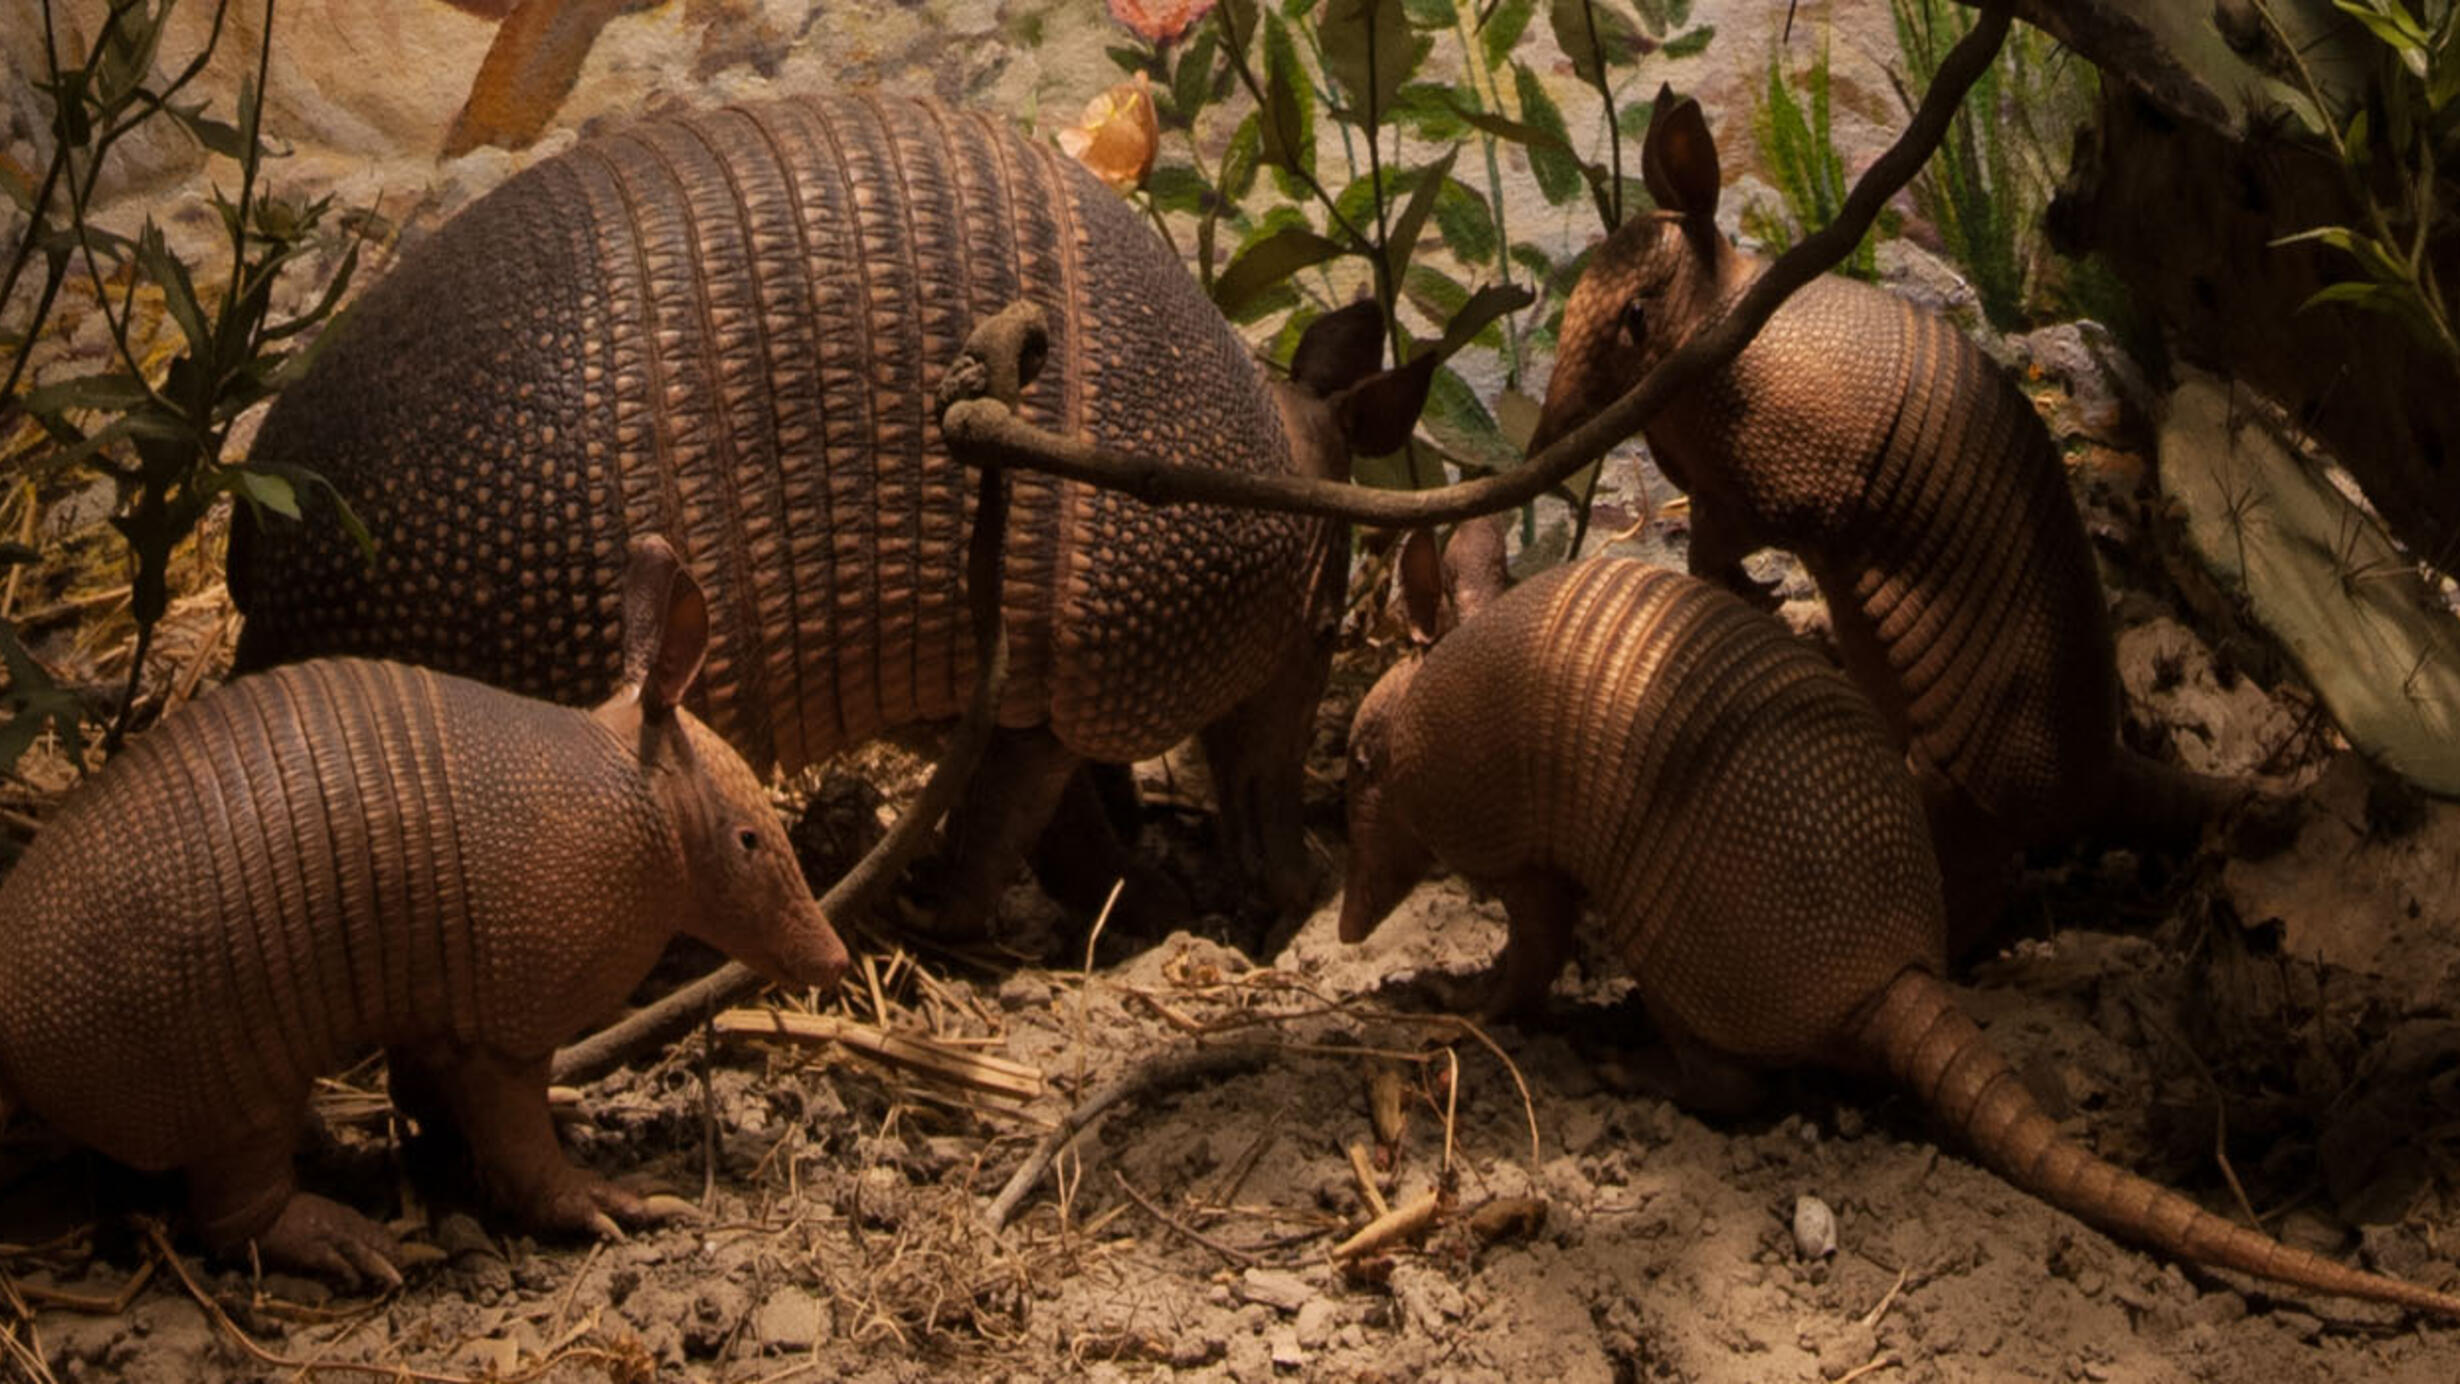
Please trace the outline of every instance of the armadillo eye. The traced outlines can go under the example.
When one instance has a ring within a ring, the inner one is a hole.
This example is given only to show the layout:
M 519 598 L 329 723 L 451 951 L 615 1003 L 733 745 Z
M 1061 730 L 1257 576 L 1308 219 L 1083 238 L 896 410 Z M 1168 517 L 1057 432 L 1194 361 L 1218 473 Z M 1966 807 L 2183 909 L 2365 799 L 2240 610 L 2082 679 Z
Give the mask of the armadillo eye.
M 1621 319 L 1621 328 L 1628 344 L 1636 347 L 1642 344 L 1646 335 L 1646 313 L 1644 301 L 1635 297 L 1625 305 Z
M 755 853 L 758 849 L 760 842 L 759 835 L 754 829 L 747 827 L 739 830 L 737 834 L 738 843 L 746 853 Z

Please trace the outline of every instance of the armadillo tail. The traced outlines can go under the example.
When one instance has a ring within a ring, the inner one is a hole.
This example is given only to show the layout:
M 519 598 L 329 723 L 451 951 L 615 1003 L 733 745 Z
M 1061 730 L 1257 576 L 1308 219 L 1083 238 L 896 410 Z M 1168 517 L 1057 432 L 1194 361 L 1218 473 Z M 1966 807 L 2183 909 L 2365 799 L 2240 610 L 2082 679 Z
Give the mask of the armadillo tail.
M 2295 1248 L 2211 1214 L 2180 1194 L 2129 1173 L 2062 1137 L 2014 1073 L 1936 977 L 1910 969 L 1895 980 L 1865 1018 L 1856 1037 L 1866 1051 L 1964 1137 L 1980 1159 L 2010 1183 L 2110 1234 L 2185 1260 L 2247 1273 L 2310 1291 L 2385 1302 L 2460 1318 L 2460 1297 L 2365 1271 Z

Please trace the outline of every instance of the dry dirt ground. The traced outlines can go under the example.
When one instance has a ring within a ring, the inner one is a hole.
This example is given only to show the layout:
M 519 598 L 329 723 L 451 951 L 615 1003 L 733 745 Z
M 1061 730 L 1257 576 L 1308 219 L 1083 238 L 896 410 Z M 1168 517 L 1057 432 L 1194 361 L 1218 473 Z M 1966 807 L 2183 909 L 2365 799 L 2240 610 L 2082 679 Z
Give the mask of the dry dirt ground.
M 370 1070 L 334 1082 L 303 1165 L 307 1183 L 387 1216 L 435 1261 L 381 1299 L 199 1259 L 177 1227 L 175 1189 L 58 1149 L 22 1120 L 0 1145 L 0 1375 L 147 1382 L 215 1377 L 424 1379 L 1101 1377 L 1782 1380 L 2449 1380 L 2460 1376 L 2460 1329 L 2185 1268 L 2113 1243 L 1977 1169 L 1896 1092 L 1814 1073 L 1780 1074 L 1755 1115 L 1704 1120 L 1651 1095 L 1647 1026 L 1616 968 L 1595 958 L 1564 977 L 1542 1018 L 1481 1033 L 1433 1015 L 1414 978 L 1475 970 L 1501 941 L 1499 910 L 1448 881 L 1425 888 L 1365 947 L 1341 947 L 1326 908 L 1293 931 L 1242 916 L 1209 875 L 1198 785 L 1171 765 L 1147 767 L 1149 845 L 1228 910 L 1170 938 L 1096 937 L 1015 890 L 1005 956 L 882 944 L 828 1011 L 937 1042 L 904 1062 L 738 1035 L 700 1038 L 576 1093 L 567 1140 L 579 1160 L 610 1173 L 645 1172 L 701 1201 L 703 1220 L 596 1246 L 502 1234 L 437 1150 L 398 1138 Z M 1965 1001 L 2074 1137 L 2224 1213 L 2411 1280 L 2452 1287 L 2460 1229 L 2452 1166 L 2460 1130 L 2460 811 L 2374 778 L 2269 671 L 2262 649 L 2163 557 L 2125 417 L 2097 389 L 2041 385 L 2113 584 L 2133 739 L 2196 767 L 2296 783 L 2310 806 L 2293 844 L 2261 861 L 2085 849 L 2034 861 L 1996 954 L 1963 972 Z M 827 779 L 803 825 L 819 870 L 864 836 L 913 770 L 876 755 Z M 1130 1093 L 1072 1144 L 1001 1234 L 982 1225 L 990 1200 L 1064 1115 L 1122 1082 Z M 1330 865 L 1339 864 L 1338 748 L 1348 709 L 1383 655 L 1362 639 L 1326 705 L 1312 818 Z M 1395 1207 L 1444 1191 L 1432 1232 L 1338 1268 L 1333 1247 L 1367 1218 L 1365 1179 Z M 1834 1251 L 1806 1255 L 1795 1222 L 1805 1197 L 1832 1213 Z

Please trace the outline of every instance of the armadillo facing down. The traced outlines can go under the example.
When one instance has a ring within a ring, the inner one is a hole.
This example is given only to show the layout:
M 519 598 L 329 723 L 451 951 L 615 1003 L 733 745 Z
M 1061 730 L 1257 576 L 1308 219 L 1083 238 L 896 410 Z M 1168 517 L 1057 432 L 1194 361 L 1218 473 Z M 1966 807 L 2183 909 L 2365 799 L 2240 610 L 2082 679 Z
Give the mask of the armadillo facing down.
M 1170 251 L 1115 192 L 998 118 L 877 96 L 782 102 L 645 122 L 534 166 L 439 229 L 357 305 L 319 362 L 268 414 L 253 460 L 319 472 L 347 497 L 378 539 L 372 571 L 330 520 L 240 526 L 232 544 L 231 586 L 246 615 L 241 666 L 337 652 L 401 658 L 559 700 L 599 696 L 618 669 L 613 579 L 629 534 L 664 531 L 709 584 L 712 647 L 696 706 L 753 764 L 798 769 L 895 727 L 955 717 L 973 677 L 962 568 L 974 492 L 938 438 L 932 396 L 972 326 L 1020 297 L 1044 307 L 1050 348 L 1026 410 L 1041 426 L 1214 467 L 1346 476 L 1350 450 L 1391 451 L 1415 417 L 1361 419 L 1346 402 L 1380 362 L 1381 325 L 1348 311 L 1324 320 L 1287 380 L 1267 377 Z M 1321 692 L 1346 575 L 1347 529 L 1300 517 L 1195 507 L 1155 508 L 1112 492 L 1021 474 L 1014 478 L 1003 598 L 1012 660 L 995 745 L 969 803 L 1008 870 L 1078 763 L 1150 757 L 1209 724 L 1229 835 L 1285 907 L 1305 902 L 1311 875 L 1297 817 L 1302 738 Z M 984 866 L 970 888 L 996 890 L 1005 871 Z
M 1794 550 L 1818 580 L 1847 669 L 1877 705 L 1923 788 L 1959 931 L 1984 927 L 2013 847 L 2067 838 L 2099 817 L 2153 832 L 2193 831 L 2231 789 L 2140 758 L 2119 746 L 2116 666 L 2097 571 L 2056 449 L 2031 405 L 1951 322 L 1872 286 L 1833 276 L 1812 281 L 1785 303 L 1734 363 L 1662 409 L 1645 430 L 1655 459 L 1692 500 L 1691 572 L 1750 592 L 1740 559 L 1763 544 Z M 1763 262 L 1732 247 L 1714 223 L 1721 173 L 1697 102 L 1661 96 L 1644 145 L 1644 173 L 1659 210 L 1628 223 L 1600 245 L 1566 307 L 1561 346 L 1532 449 L 1540 448 L 1610 404 L 1761 272 Z
M 671 1209 L 574 1168 L 558 1149 L 545 1095 L 553 1049 L 620 1003 L 677 930 L 699 936 L 783 983 L 833 986 L 848 955 L 815 901 L 757 778 L 736 753 L 676 703 L 700 666 L 707 620 L 700 589 L 660 540 L 639 541 L 624 605 L 628 648 L 619 692 L 593 711 L 563 708 L 402 664 L 316 660 L 233 681 L 144 735 L 59 812 L 0 888 L 0 1107 L 22 1104 L 76 1139 L 136 1168 L 183 1170 L 203 1237 L 218 1250 L 254 1243 L 268 1262 L 398 1282 L 398 1249 L 383 1230 L 343 1206 L 296 1190 L 290 1160 L 312 1082 L 372 1044 L 387 1049 L 396 1102 L 419 1120 L 444 1119 L 463 1133 L 492 1198 L 535 1227 L 603 1232 Z
M 1554 570 L 1492 600 L 1416 662 L 1395 666 L 1361 703 L 1351 735 L 1348 788 L 1351 860 L 1339 926 L 1344 940 L 1362 941 L 1436 861 L 1450 866 L 1506 904 L 1510 931 L 1491 1006 L 1502 1011 L 1540 997 L 1566 961 L 1584 907 L 1599 923 L 1692 1076 L 1704 1057 L 1765 1065 L 1816 1061 L 1895 1077 L 2008 1181 L 2104 1230 L 2175 1256 L 2331 1292 L 2460 1315 L 2460 1298 L 2350 1268 L 2234 1225 L 2066 1140 L 1937 978 L 1944 960 L 1943 903 L 1920 804 L 1879 721 L 1853 687 L 1777 622 L 1724 591 L 1637 562 L 1601 559 Z

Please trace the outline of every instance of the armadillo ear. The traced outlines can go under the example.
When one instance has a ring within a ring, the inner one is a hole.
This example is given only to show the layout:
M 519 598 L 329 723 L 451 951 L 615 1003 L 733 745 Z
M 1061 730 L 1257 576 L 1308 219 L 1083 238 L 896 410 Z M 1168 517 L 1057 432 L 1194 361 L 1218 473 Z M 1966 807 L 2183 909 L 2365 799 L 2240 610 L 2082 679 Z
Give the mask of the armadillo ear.
M 1471 518 L 1457 524 L 1444 547 L 1442 567 L 1445 587 L 1457 621 L 1466 622 L 1510 587 L 1503 516 L 1499 514 Z
M 1353 455 L 1369 457 L 1395 452 L 1408 443 L 1425 404 L 1439 357 L 1433 350 L 1423 350 L 1407 364 L 1366 376 L 1341 396 L 1336 406 L 1340 427 Z
M 1376 371 L 1382 363 L 1384 322 L 1380 306 L 1372 299 L 1364 299 L 1319 317 L 1306 329 L 1294 352 L 1290 369 L 1291 379 L 1320 398 L 1330 398 Z
M 1661 85 L 1643 147 L 1643 178 L 1648 191 L 1660 207 L 1692 219 L 1714 219 L 1721 183 L 1717 152 L 1698 102 L 1691 97 L 1674 98 L 1669 86 Z
M 632 540 L 625 596 L 625 683 L 639 688 L 644 713 L 654 716 L 672 713 L 696 677 L 705 657 L 709 633 L 709 617 L 704 591 L 663 537 L 651 533 Z
M 1404 611 L 1414 643 L 1429 646 L 1439 637 L 1444 583 L 1442 557 L 1432 531 L 1414 528 L 1404 538 L 1396 563 Z

